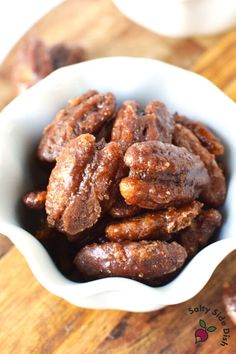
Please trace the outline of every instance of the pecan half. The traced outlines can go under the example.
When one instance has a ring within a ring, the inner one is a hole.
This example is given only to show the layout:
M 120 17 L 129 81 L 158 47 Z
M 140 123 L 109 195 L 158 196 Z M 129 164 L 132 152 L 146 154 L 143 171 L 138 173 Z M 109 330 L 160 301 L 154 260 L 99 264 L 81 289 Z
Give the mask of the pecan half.
M 99 218 L 104 210 L 108 210 L 114 201 L 114 191 L 119 180 L 120 167 L 123 156 L 122 149 L 119 143 L 113 142 L 106 144 L 96 144 L 95 137 L 89 134 L 83 134 L 69 142 L 58 157 L 56 165 L 51 174 L 47 192 L 46 207 L 46 211 L 48 215 L 48 221 L 49 225 L 56 227 L 61 231 L 71 236 L 76 235 L 84 230 L 93 226 Z
M 36 38 L 30 38 L 25 44 L 22 50 L 18 53 L 17 60 L 13 69 L 13 79 L 17 87 L 19 92 L 20 92 L 30 87 L 43 78 L 50 74 L 53 70 L 52 62 L 49 51 L 47 47 L 44 42 Z
M 181 244 L 186 250 L 190 259 L 202 248 L 206 245 L 216 229 L 221 225 L 222 217 L 219 211 L 214 209 L 210 209 L 208 210 L 203 210 L 197 218 L 193 220 L 191 226 L 186 229 L 181 231 L 180 235 L 176 237 L 177 242 Z
M 125 101 L 122 105 L 117 114 L 116 120 L 115 120 L 112 132 L 112 140 L 122 142 L 124 146 L 125 150 L 134 143 L 137 142 L 153 140 L 158 140 L 164 142 L 170 143 L 172 139 L 172 134 L 174 130 L 174 122 L 172 116 L 168 111 L 165 105 L 158 101 L 152 101 L 147 105 L 145 110 L 142 110 L 140 105 L 134 101 Z
M 115 97 L 110 93 L 104 94 L 100 94 L 96 91 L 88 91 L 88 92 L 70 101 L 68 106 L 58 112 L 58 113 L 50 125 L 45 128 L 41 141 L 38 148 L 38 155 L 39 159 L 50 162 L 54 162 L 61 151 L 68 141 L 84 133 L 96 134 L 109 119 L 111 119 L 114 114 L 116 105 Z
M 194 154 L 198 155 L 204 164 L 208 172 L 210 178 L 209 182 L 202 191 L 201 196 L 202 200 L 207 204 L 211 206 L 217 207 L 223 204 L 225 199 L 226 193 L 226 183 L 224 175 L 222 170 L 217 163 L 214 155 L 209 152 L 205 147 L 203 147 L 198 138 L 187 128 L 180 124 L 176 124 L 175 129 L 174 136 L 174 140 L 175 144 L 179 146 L 184 147 L 189 151 Z
M 200 141 L 203 146 L 211 153 L 217 156 L 220 156 L 224 154 L 224 147 L 220 141 L 218 137 L 217 137 L 203 124 L 199 122 L 191 120 L 184 116 L 178 115 L 180 114 L 175 113 L 174 118 L 175 122 L 180 124 L 186 127 L 192 131 Z
M 155 141 L 133 144 L 127 151 L 124 159 L 126 164 L 130 169 L 130 176 L 121 180 L 120 187 L 120 191 L 127 204 L 136 205 L 142 208 L 153 209 L 162 209 L 169 206 L 176 206 L 189 203 L 198 197 L 203 188 L 209 181 L 209 176 L 202 162 L 198 156 L 192 154 L 185 149 L 169 144 L 165 144 Z
M 137 241 L 145 239 L 168 239 L 172 233 L 176 233 L 180 230 L 190 226 L 192 221 L 200 212 L 202 205 L 199 201 L 195 201 L 190 204 L 179 208 L 172 207 L 164 211 L 157 212 L 153 213 L 148 213 L 118 222 L 110 224 L 106 229 L 106 234 L 107 238 L 111 241 L 119 241 L 128 240 Z
M 81 274 L 86 278 L 91 279 L 115 276 L 126 277 L 137 279 L 154 279 L 173 272 L 182 267 L 187 256 L 187 254 L 184 248 L 175 242 L 169 243 L 158 241 L 142 241 L 138 242 L 122 242 L 118 243 L 114 242 L 108 242 L 101 245 L 97 244 L 88 245 L 81 249 L 75 258 L 74 263 Z
M 148 118 L 150 117 L 147 123 L 146 137 L 146 141 L 152 140 L 156 140 L 160 141 L 164 143 L 172 143 L 172 137 L 174 130 L 174 123 L 173 118 L 164 103 L 159 101 L 153 100 L 146 107 L 145 112 Z M 156 135 L 153 135 L 153 131 L 154 133 Z
M 13 79 L 19 91 L 20 92 L 30 87 L 48 75 L 53 71 L 60 67 L 81 62 L 85 57 L 84 49 L 80 45 L 68 46 L 62 43 L 59 43 L 50 48 L 41 40 L 34 37 L 32 37 L 27 40 L 22 48 L 19 52 L 13 70 Z

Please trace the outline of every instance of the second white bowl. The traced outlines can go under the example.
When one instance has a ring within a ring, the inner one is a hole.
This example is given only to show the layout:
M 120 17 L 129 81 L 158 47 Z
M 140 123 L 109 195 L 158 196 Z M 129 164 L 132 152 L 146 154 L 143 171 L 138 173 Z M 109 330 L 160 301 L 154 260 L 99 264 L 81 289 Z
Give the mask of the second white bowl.
M 208 35 L 223 31 L 235 25 L 236 25 L 236 0 L 113 0 L 117 7 L 129 18 L 135 22 L 153 31 L 167 36 L 176 37 L 185 37 L 199 35 Z

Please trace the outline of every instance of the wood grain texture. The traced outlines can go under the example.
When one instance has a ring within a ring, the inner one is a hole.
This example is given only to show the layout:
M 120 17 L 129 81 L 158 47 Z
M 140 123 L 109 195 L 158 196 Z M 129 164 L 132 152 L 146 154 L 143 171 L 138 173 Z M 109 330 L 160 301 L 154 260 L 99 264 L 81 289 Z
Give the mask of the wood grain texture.
M 231 331 L 229 345 L 224 348 L 220 346 L 221 330 L 218 320 L 210 315 L 196 314 L 188 315 L 188 308 L 203 305 L 218 309 L 225 314 L 222 302 L 222 287 L 224 281 L 236 282 L 236 251 L 228 256 L 217 269 L 205 288 L 194 298 L 184 303 L 146 314 L 135 314 L 119 311 L 98 311 L 78 308 L 49 293 L 36 281 L 20 253 L 13 247 L 9 249 L 10 243 L 4 239 L 0 238 L 0 300 L 0 353 L 39 354 L 51 353 L 70 354 L 90 353 L 103 354 L 113 353 L 162 354 L 183 354 L 236 353 L 236 328 L 226 315 L 226 322 Z M 70 43 L 80 42 L 87 50 L 87 58 L 93 58 L 114 55 L 142 56 L 161 59 L 198 72 L 213 81 L 231 97 L 236 100 L 236 30 L 224 35 L 178 40 L 166 38 L 156 35 L 134 24 L 119 13 L 110 0 L 68 0 L 49 14 L 31 29 L 29 33 L 42 37 L 49 44 L 64 40 Z M 0 109 L 15 96 L 15 91 L 10 81 L 11 69 L 14 62 L 16 53 L 24 39 L 21 40 L 0 68 Z M 196 346 L 194 342 L 194 333 L 201 317 L 209 324 L 219 328 L 211 334 L 207 342 Z
M 75 307 L 47 292 L 34 278 L 22 257 L 16 249 L 12 248 L 0 261 L 0 269 L 5 271 L 0 280 L 0 318 L 1 322 L 0 341 L 0 353 L 17 353 L 21 354 L 30 353 L 38 354 L 57 353 L 63 354 L 68 353 L 94 353 L 98 354 L 123 353 L 158 353 L 189 354 L 194 353 L 209 354 L 209 349 L 213 353 L 235 353 L 236 328 L 226 316 L 227 326 L 231 329 L 229 346 L 224 348 L 220 347 L 221 335 L 220 323 L 211 315 L 188 314 L 188 308 L 204 305 L 213 309 L 218 308 L 220 312 L 225 313 L 222 302 L 222 288 L 223 280 L 232 281 L 233 277 L 232 268 L 236 269 L 236 252 L 229 256 L 217 269 L 206 287 L 195 297 L 189 301 L 175 306 L 170 306 L 159 311 L 143 314 L 135 314 L 119 311 L 105 311 L 88 310 Z M 196 346 L 194 342 L 194 332 L 198 327 L 198 322 L 202 317 L 208 324 L 218 326 L 218 330 L 210 335 L 207 343 Z

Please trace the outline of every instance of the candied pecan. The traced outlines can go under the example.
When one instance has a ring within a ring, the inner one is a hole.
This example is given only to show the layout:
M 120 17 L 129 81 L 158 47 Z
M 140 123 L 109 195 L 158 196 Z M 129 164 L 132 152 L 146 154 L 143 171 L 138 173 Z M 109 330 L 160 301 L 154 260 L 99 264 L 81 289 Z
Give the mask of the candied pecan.
M 49 126 L 45 128 L 41 141 L 38 148 L 38 157 L 42 160 L 50 162 L 55 161 L 59 153 L 68 141 L 84 133 L 96 134 L 107 121 L 112 118 L 115 111 L 116 103 L 115 98 L 112 93 L 100 94 L 95 91 L 88 91 L 88 92 L 70 101 L 69 105 L 60 111 L 58 113 L 55 118 Z
M 231 284 L 227 282 L 224 283 L 223 302 L 224 304 L 228 315 L 234 324 L 236 325 L 236 285 L 235 287 L 236 282 L 235 281 L 231 283 Z
M 143 122 L 140 118 L 143 114 L 141 107 L 137 102 L 133 101 L 125 101 L 122 105 L 118 112 L 113 126 L 111 138 L 112 141 L 120 142 L 124 144 L 125 149 L 127 148 L 135 142 L 142 140 Z
M 223 172 L 217 163 L 214 155 L 209 152 L 206 148 L 202 146 L 198 138 L 187 128 L 180 124 L 176 124 L 175 128 L 174 137 L 174 141 L 176 145 L 187 148 L 191 152 L 199 156 L 206 168 L 208 172 L 210 179 L 209 183 L 205 187 L 202 192 L 201 195 L 202 200 L 207 204 L 212 206 L 217 207 L 223 204 L 225 199 L 226 193 L 226 183 L 225 178 Z
M 82 135 L 76 139 L 71 140 L 59 156 L 55 168 L 52 170 L 47 190 L 46 207 L 46 211 L 48 215 L 48 224 L 55 227 L 72 198 L 72 195 L 76 193 L 78 187 L 82 181 L 84 169 L 91 161 L 96 148 L 95 143 L 95 139 L 92 135 L 86 134 L 87 135 Z
M 142 241 L 138 242 L 122 242 L 118 243 L 114 242 L 108 242 L 101 245 L 95 243 L 84 247 L 76 256 L 74 262 L 78 270 L 84 277 L 89 279 L 115 276 L 128 277 L 136 279 L 154 279 L 173 272 L 182 267 L 187 256 L 185 249 L 176 242 L 169 243 L 158 241 Z
M 106 229 L 106 234 L 107 238 L 111 241 L 118 241 L 127 240 L 138 241 L 144 239 L 165 239 L 172 234 L 191 225 L 192 220 L 198 215 L 201 209 L 202 205 L 199 201 L 195 201 L 190 204 L 179 208 L 172 207 L 164 211 L 152 213 L 147 213 L 118 222 L 110 224 Z
M 89 134 L 83 134 L 69 142 L 58 157 L 56 165 L 51 174 L 47 192 L 46 207 L 46 211 L 48 215 L 48 224 L 56 227 L 61 231 L 72 236 L 81 232 L 85 229 L 93 226 L 100 216 L 103 211 L 108 209 L 114 201 L 113 196 L 114 190 L 119 180 L 119 171 L 123 156 L 122 149 L 119 143 L 112 142 L 104 146 L 101 144 L 95 144 L 95 137 Z
M 124 158 L 125 162 L 130 168 L 130 176 L 121 180 L 120 185 L 120 191 L 127 204 L 136 205 L 142 208 L 153 209 L 162 209 L 169 206 L 176 206 L 189 203 L 198 197 L 204 185 L 208 184 L 209 177 L 205 168 L 198 156 L 192 154 L 185 149 L 169 144 L 165 144 L 155 141 L 148 141 L 150 142 L 137 143 L 131 146 L 127 151 Z
M 174 129 L 174 122 L 172 117 L 163 103 L 156 101 L 149 102 L 144 112 L 136 101 L 127 101 L 122 104 L 115 120 L 112 132 L 112 140 L 122 142 L 124 145 L 125 150 L 134 143 L 137 142 L 153 140 L 159 140 L 163 142 L 171 142 Z
M 172 115 L 170 113 L 165 105 L 161 102 L 154 100 L 147 105 L 145 111 L 146 114 L 151 116 L 153 124 L 149 123 L 147 123 L 146 139 L 144 139 L 148 141 L 151 140 L 156 140 L 160 141 L 164 143 L 171 143 L 172 141 L 172 137 L 174 130 L 174 123 Z M 153 131 L 155 134 L 155 130 L 158 132 L 157 136 L 153 136 L 152 133 Z
M 184 186 L 183 185 L 179 186 L 173 182 L 157 182 L 141 180 L 139 177 L 127 177 L 121 180 L 120 185 L 119 185 L 121 194 L 124 198 L 127 204 L 133 205 L 137 205 L 141 208 L 159 210 L 174 205 L 178 206 L 182 204 L 186 204 L 196 199 L 199 193 L 195 186 L 188 185 Z
M 35 37 L 31 37 L 26 42 L 21 51 L 19 51 L 16 62 L 13 68 L 13 78 L 20 93 L 25 89 L 30 87 L 45 77 L 53 71 L 60 67 L 67 65 L 74 64 L 80 62 L 84 59 L 85 55 L 84 50 L 81 46 L 77 45 L 72 46 L 68 46 L 62 43 L 59 43 L 50 48 L 47 47 L 43 41 Z
M 23 90 L 30 87 L 40 80 L 45 77 L 53 71 L 53 67 L 49 51 L 45 44 L 40 40 L 36 38 L 30 38 L 25 44 L 23 48 L 19 53 L 17 57 L 17 60 L 13 69 L 13 78 L 20 93 Z
M 196 136 L 200 141 L 205 148 L 211 153 L 217 156 L 223 155 L 224 153 L 224 147 L 220 141 L 205 125 L 199 122 L 195 121 L 193 121 L 184 116 L 178 115 L 180 114 L 175 113 L 174 118 L 175 122 L 181 124 L 191 130 Z
M 23 203 L 28 207 L 34 209 L 43 209 L 45 206 L 46 196 L 47 192 L 45 191 L 32 191 L 34 192 L 27 193 L 23 198 Z
M 179 235 L 176 238 L 177 242 L 181 244 L 186 250 L 190 259 L 198 252 L 201 247 L 207 246 L 206 245 L 216 229 L 221 225 L 222 217 L 219 211 L 214 209 L 210 209 L 208 210 L 203 210 L 197 218 L 193 220 L 191 225 L 186 229 L 181 231 Z
M 120 195 L 119 198 L 114 204 L 109 211 L 109 214 L 114 218 L 124 218 L 131 217 L 138 214 L 141 210 L 139 207 L 132 205 L 127 205 L 124 200 Z
M 68 46 L 62 43 L 59 43 L 50 48 L 50 54 L 52 62 L 53 67 L 53 71 L 59 68 L 64 66 L 73 64 L 78 63 L 84 60 L 85 58 L 85 52 L 83 48 L 81 46 L 77 45 L 72 46 Z
M 181 176 L 181 181 L 190 172 L 195 175 L 202 170 L 206 173 L 203 164 L 197 156 L 190 153 L 187 149 L 178 147 L 171 144 L 166 144 L 156 141 L 145 142 L 133 144 L 126 152 L 124 159 L 125 163 L 130 169 L 132 175 L 137 175 L 144 179 L 157 178 L 166 180 L 176 178 L 176 176 Z

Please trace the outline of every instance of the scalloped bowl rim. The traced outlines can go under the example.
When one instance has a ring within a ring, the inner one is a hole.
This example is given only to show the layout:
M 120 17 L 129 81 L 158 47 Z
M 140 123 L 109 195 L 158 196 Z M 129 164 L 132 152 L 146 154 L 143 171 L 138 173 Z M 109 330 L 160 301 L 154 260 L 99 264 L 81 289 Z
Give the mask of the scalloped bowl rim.
M 164 286 L 155 288 L 130 279 L 114 277 L 96 280 L 85 283 L 75 283 L 65 278 L 56 267 L 45 249 L 33 236 L 19 225 L 14 207 L 19 197 L 14 201 L 14 195 L 9 203 L 6 197 L 9 193 L 15 193 L 20 190 L 24 173 L 19 161 L 24 160 L 31 134 L 36 124 L 41 124 L 40 128 L 36 126 L 34 134 L 40 135 L 43 125 L 40 121 L 33 117 L 33 124 L 27 124 L 32 114 L 44 117 L 40 110 L 51 110 L 47 118 L 41 118 L 49 121 L 58 109 L 72 96 L 69 92 L 72 88 L 75 96 L 83 92 L 85 87 L 105 91 L 114 84 L 118 88 L 116 94 L 122 100 L 126 98 L 136 98 L 145 101 L 155 98 L 162 100 L 166 97 L 172 110 L 177 108 L 182 114 L 188 114 L 193 110 L 191 101 L 203 103 L 195 106 L 197 111 L 204 110 L 212 123 L 214 118 L 214 129 L 219 129 L 221 133 L 224 129 L 217 112 L 221 109 L 225 113 L 224 122 L 226 118 L 235 127 L 236 106 L 234 102 L 209 81 L 199 75 L 163 62 L 154 59 L 123 57 L 111 57 L 92 60 L 59 69 L 12 101 L 0 114 L 0 232 L 9 237 L 24 256 L 31 270 L 40 283 L 52 293 L 78 306 L 90 308 L 117 309 L 141 312 L 155 310 L 165 306 L 186 301 L 198 293 L 204 286 L 219 263 L 232 251 L 236 248 L 236 238 L 233 232 L 236 228 L 236 218 L 232 216 L 235 203 L 232 196 L 236 193 L 236 170 L 235 165 L 236 143 L 233 137 L 233 129 L 225 128 L 224 135 L 230 149 L 231 158 L 230 163 L 231 171 L 227 203 L 228 217 L 220 232 L 222 239 L 211 244 L 198 253 L 193 259 L 172 282 Z M 214 101 L 216 108 L 212 109 L 205 98 L 206 92 L 210 101 Z M 176 92 L 176 98 L 167 96 L 169 91 Z M 27 108 L 27 102 L 33 102 L 34 108 Z M 11 135 L 15 137 L 16 143 L 13 149 Z M 155 76 L 160 81 L 156 88 Z M 87 87 L 94 80 L 94 87 Z M 179 86 L 182 90 L 182 95 L 177 91 Z M 190 85 L 190 89 L 186 89 L 185 85 Z M 124 79 L 130 75 L 128 82 Z M 76 77 L 80 83 L 75 84 Z M 113 81 L 110 79 L 113 72 Z M 198 94 L 197 99 L 193 93 Z M 111 91 L 117 90 L 112 87 Z

